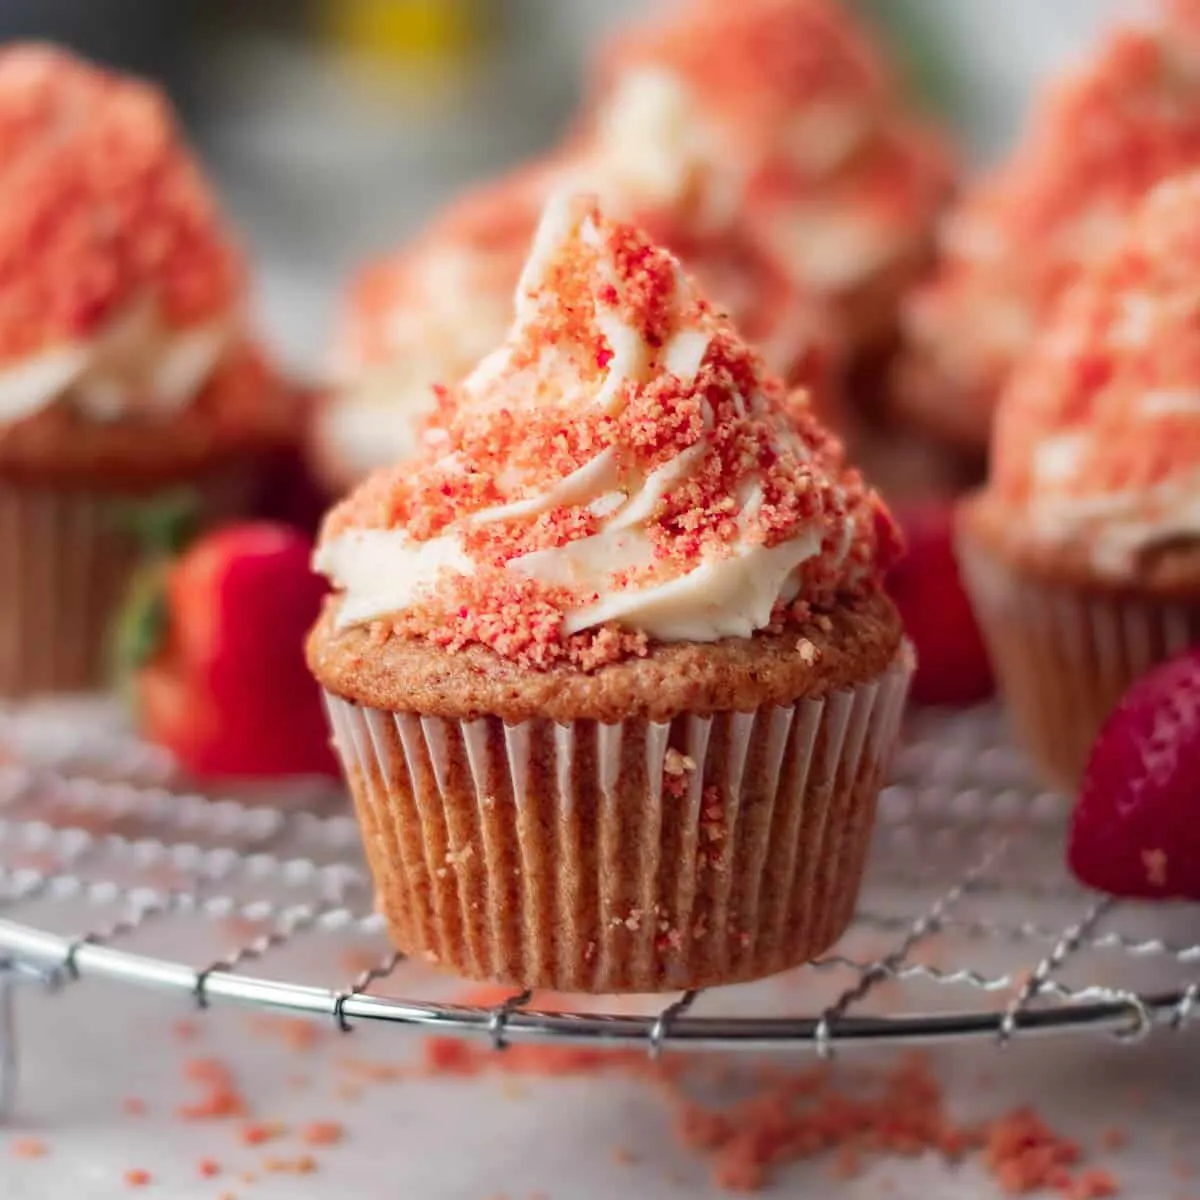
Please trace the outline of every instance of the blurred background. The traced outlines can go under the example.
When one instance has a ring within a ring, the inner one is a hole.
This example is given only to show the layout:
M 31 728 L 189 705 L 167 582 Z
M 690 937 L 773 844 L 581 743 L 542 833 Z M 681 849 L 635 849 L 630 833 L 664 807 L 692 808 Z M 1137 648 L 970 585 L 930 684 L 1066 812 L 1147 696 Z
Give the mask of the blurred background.
M 168 87 L 260 265 L 261 301 L 269 332 L 297 369 L 318 370 L 336 294 L 347 271 L 364 258 L 396 244 L 454 189 L 549 144 L 573 112 L 588 48 L 610 25 L 644 7 L 647 0 L 171 0 L 0 0 L 0 38 L 37 37 L 63 42 L 90 56 L 155 78 Z M 874 21 L 894 46 L 926 100 L 957 128 L 976 162 L 985 162 L 1004 147 L 1036 83 L 1081 48 L 1114 12 L 1137 6 L 1129 0 L 845 0 Z

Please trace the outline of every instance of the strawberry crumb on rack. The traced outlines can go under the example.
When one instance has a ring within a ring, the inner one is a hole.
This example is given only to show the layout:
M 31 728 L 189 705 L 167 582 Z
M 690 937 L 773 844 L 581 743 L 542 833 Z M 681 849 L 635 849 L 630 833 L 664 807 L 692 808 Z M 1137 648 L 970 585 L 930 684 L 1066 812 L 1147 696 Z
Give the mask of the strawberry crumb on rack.
M 0 159 L 4 164 L 5 203 L 0 223 L 0 359 L 7 362 L 50 345 L 87 338 L 130 303 L 151 295 L 170 326 L 184 326 L 231 312 L 242 289 L 242 262 L 219 222 L 214 202 L 176 127 L 165 98 L 152 86 L 93 67 L 60 50 L 37 45 L 15 45 L 0 52 Z
M 484 363 L 445 406 L 444 423 L 419 460 L 374 475 L 328 516 L 317 563 L 338 581 L 338 543 L 363 532 L 395 530 L 409 547 L 448 546 L 469 565 L 435 575 L 395 612 L 373 622 L 373 636 L 420 639 L 451 650 L 478 643 L 523 666 L 541 670 L 564 660 L 588 670 L 646 651 L 646 638 L 605 623 L 568 636 L 564 619 L 610 592 L 627 593 L 670 582 L 754 547 L 767 550 L 813 538 L 814 549 L 797 553 L 796 576 L 804 613 L 877 588 L 900 543 L 886 511 L 858 473 L 846 467 L 840 443 L 821 428 L 804 393 L 789 395 L 727 322 L 693 291 L 675 259 L 632 225 L 605 220 L 593 199 L 574 198 L 548 210 L 522 290 L 517 319 L 504 350 Z M 644 541 L 646 557 L 584 582 L 542 578 L 529 565 L 540 553 L 571 552 L 610 531 L 610 518 L 630 520 Z
M 213 1178 L 217 1176 L 221 1173 L 221 1166 L 216 1160 L 209 1158 L 202 1158 L 197 1164 L 197 1174 L 202 1178 Z

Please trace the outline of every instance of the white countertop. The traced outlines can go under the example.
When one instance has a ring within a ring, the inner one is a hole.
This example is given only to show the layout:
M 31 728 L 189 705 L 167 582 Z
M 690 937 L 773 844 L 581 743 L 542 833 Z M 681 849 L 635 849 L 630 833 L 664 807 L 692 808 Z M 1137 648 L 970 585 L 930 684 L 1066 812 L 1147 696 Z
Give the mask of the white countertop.
M 669 1109 L 647 1084 L 618 1079 L 515 1080 L 507 1075 L 461 1081 L 441 1079 L 370 1085 L 356 1101 L 338 1098 L 343 1057 L 401 1061 L 415 1044 L 412 1036 L 393 1028 L 362 1029 L 345 1036 L 332 1031 L 304 1053 L 252 1034 L 253 1017 L 236 1010 L 213 1011 L 199 1019 L 197 1039 L 181 1043 L 172 1033 L 173 1020 L 188 1011 L 179 1002 L 106 984 L 77 984 L 53 999 L 31 992 L 20 997 L 20 1029 L 24 1068 L 16 1119 L 0 1136 L 0 1194 L 7 1200 L 99 1200 L 141 1194 L 184 1200 L 216 1200 L 227 1191 L 249 1200 L 302 1200 L 307 1196 L 353 1195 L 357 1200 L 522 1200 L 603 1200 L 621 1194 L 649 1200 L 728 1195 L 710 1187 L 703 1162 L 674 1145 Z M 1128 1147 L 1095 1156 L 1123 1184 L 1123 1196 L 1154 1200 L 1200 1195 L 1200 1179 L 1189 1187 L 1174 1171 L 1182 1160 L 1200 1170 L 1194 1127 L 1200 1108 L 1200 1036 L 1164 1034 L 1135 1049 L 1092 1037 L 1068 1043 L 1024 1042 L 1002 1052 L 990 1045 L 959 1046 L 932 1056 L 956 1117 L 994 1115 L 1013 1105 L 1033 1103 L 1055 1128 L 1092 1146 L 1114 1125 L 1128 1132 Z M 834 1184 L 827 1155 L 782 1171 L 769 1195 L 940 1200 L 1001 1196 L 975 1163 L 952 1169 L 932 1157 L 872 1162 L 858 1179 Z M 309 1150 L 294 1135 L 260 1148 L 239 1145 L 236 1122 L 183 1123 L 173 1112 L 194 1093 L 181 1078 L 185 1059 L 213 1054 L 233 1065 L 256 1117 L 298 1128 L 310 1121 L 342 1121 L 345 1138 L 339 1145 Z M 251 1186 L 236 1177 L 273 1154 L 286 1159 L 308 1152 L 319 1162 L 314 1174 L 303 1176 L 261 1174 Z M 46 1142 L 48 1157 L 28 1160 L 12 1157 L 12 1142 L 31 1135 Z M 122 1177 L 130 1167 L 150 1171 L 154 1185 L 132 1193 Z M 195 1163 L 208 1156 L 226 1168 L 220 1178 L 200 1180 Z M 122 1101 L 132 1095 L 146 1102 L 145 1116 L 126 1115 Z M 618 1146 L 628 1152 L 629 1163 L 613 1157 Z M 297 1072 L 312 1082 L 297 1091 Z

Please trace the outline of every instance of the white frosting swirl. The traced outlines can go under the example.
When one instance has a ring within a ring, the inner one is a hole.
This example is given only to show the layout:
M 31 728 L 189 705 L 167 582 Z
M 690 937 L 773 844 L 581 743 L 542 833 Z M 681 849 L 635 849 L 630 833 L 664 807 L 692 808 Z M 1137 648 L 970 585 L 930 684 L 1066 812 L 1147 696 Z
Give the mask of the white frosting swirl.
M 183 329 L 169 330 L 152 302 L 142 301 L 128 307 L 89 340 L 68 343 L 39 352 L 0 369 L 0 423 L 15 423 L 59 402 L 68 401 L 85 416 L 96 421 L 110 421 L 137 414 L 169 415 L 184 407 L 204 387 L 228 349 L 236 333 L 236 323 L 226 316 Z
M 765 501 L 758 468 L 747 469 L 728 505 L 739 534 L 680 573 L 636 575 L 654 565 L 657 549 L 650 528 L 665 496 L 688 484 L 712 452 L 713 411 L 704 400 L 705 427 L 691 444 L 649 471 L 630 470 L 611 446 L 547 487 L 529 490 L 513 479 L 508 501 L 461 517 L 434 538 L 416 541 L 404 529 L 350 528 L 323 541 L 314 564 L 344 593 L 337 620 L 341 628 L 407 611 L 453 576 L 471 576 L 480 569 L 463 546 L 470 531 L 565 508 L 586 507 L 599 523 L 593 534 L 507 559 L 505 571 L 553 586 L 565 586 L 584 599 L 565 610 L 563 632 L 571 634 L 613 623 L 663 641 L 712 641 L 726 637 L 747 637 L 769 624 L 776 605 L 794 600 L 800 591 L 799 567 L 821 553 L 829 554 L 830 513 L 820 513 L 784 540 L 769 546 L 754 528 Z M 616 414 L 634 389 L 666 374 L 692 384 L 716 335 L 726 328 L 711 311 L 700 307 L 677 266 L 671 335 L 659 349 L 622 316 L 626 289 L 592 209 L 561 195 L 547 209 L 517 296 L 517 320 L 504 347 L 484 361 L 463 385 L 462 405 L 515 409 L 547 391 L 555 399 Z M 556 344 L 529 362 L 530 330 L 558 300 L 551 292 L 552 273 L 573 241 L 594 249 L 597 268 L 586 277 L 598 326 L 612 353 L 598 380 L 583 375 L 588 347 Z M 808 460 L 811 453 L 798 435 L 781 419 L 771 422 L 771 453 Z M 765 414 L 768 403 L 756 380 L 754 394 L 728 397 L 741 416 Z M 845 536 L 834 553 L 844 561 L 853 540 L 851 521 L 844 520 Z M 453 455 L 433 465 L 453 473 Z
M 382 314 L 350 314 L 333 367 L 335 393 L 319 418 L 333 458 L 357 478 L 419 452 L 421 427 L 434 408 L 434 385 L 458 383 L 503 337 L 512 317 L 511 286 L 516 267 L 481 249 L 436 241 L 406 264 L 397 265 L 396 299 Z M 381 323 L 378 349 L 364 347 L 358 325 L 363 321 Z
M 1078 430 L 1046 438 L 1032 453 L 1033 490 L 1028 507 L 1030 534 L 1042 544 L 1087 546 L 1090 562 L 1101 576 L 1126 577 L 1144 553 L 1179 540 L 1200 540 L 1200 468 L 1171 475 L 1154 485 L 1119 489 L 1080 490 L 1077 479 L 1089 449 L 1090 432 Z M 1200 393 L 1175 393 L 1155 392 L 1142 398 L 1143 415 L 1149 418 L 1181 412 L 1188 416 L 1200 415 Z

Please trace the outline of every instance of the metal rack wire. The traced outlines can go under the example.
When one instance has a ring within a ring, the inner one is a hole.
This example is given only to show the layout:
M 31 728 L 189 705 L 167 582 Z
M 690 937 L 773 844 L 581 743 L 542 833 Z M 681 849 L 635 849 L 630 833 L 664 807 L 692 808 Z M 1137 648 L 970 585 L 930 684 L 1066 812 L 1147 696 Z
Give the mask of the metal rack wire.
M 351 819 L 339 798 L 316 794 L 221 798 L 171 790 L 169 762 L 90 710 L 34 711 L 0 710 L 0 1106 L 12 1095 L 15 1058 L 12 994 L 22 983 L 57 989 L 94 977 L 176 992 L 198 1007 L 235 1003 L 331 1020 L 344 1031 L 363 1021 L 387 1021 L 428 1031 L 488 1038 L 498 1048 L 521 1038 L 641 1046 L 654 1056 L 669 1048 L 748 1050 L 808 1049 L 824 1055 L 848 1045 L 1100 1031 L 1135 1040 L 1157 1027 L 1179 1029 L 1200 1010 L 1200 907 L 1124 905 L 1080 891 L 1062 869 L 1063 800 L 1036 789 L 993 710 L 923 716 L 914 722 L 884 800 L 869 877 L 854 928 L 831 954 L 779 982 L 772 1012 L 753 989 L 720 989 L 643 1003 L 580 1000 L 577 1007 L 522 994 L 488 1006 L 438 997 L 446 986 L 387 948 Z M 357 955 L 354 971 L 344 963 L 347 948 Z

